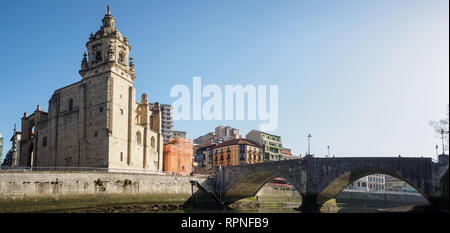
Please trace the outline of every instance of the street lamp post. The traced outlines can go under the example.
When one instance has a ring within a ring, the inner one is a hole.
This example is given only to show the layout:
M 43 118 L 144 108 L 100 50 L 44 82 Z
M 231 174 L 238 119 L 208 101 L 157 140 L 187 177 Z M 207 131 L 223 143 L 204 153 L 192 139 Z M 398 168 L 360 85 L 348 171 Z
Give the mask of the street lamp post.
M 440 155 L 438 153 L 438 146 L 437 143 L 435 149 L 436 147 L 436 156 Z
M 308 155 L 310 155 L 310 138 L 312 137 L 311 134 L 308 134 L 307 138 L 308 136 Z
M 330 146 L 329 145 L 327 146 L 328 152 L 328 156 L 326 157 L 330 157 Z

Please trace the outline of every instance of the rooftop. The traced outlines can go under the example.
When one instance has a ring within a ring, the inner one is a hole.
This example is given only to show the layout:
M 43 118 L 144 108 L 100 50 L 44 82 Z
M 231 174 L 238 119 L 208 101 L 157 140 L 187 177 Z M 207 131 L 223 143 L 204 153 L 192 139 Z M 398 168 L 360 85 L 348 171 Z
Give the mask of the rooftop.
M 241 138 L 237 139 L 234 139 L 226 141 L 215 146 L 215 148 L 224 147 L 224 146 L 237 145 L 244 144 L 253 146 L 258 147 L 260 147 L 257 144 L 249 140 Z

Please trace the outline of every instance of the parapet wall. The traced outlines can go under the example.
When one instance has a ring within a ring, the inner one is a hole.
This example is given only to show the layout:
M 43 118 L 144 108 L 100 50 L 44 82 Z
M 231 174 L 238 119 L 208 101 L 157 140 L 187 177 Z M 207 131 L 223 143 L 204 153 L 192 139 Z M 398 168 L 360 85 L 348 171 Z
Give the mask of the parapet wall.
M 172 176 L 160 174 L 138 174 L 95 172 L 56 172 L 34 171 L 32 172 L 0 172 L 0 199 L 12 200 L 28 198 L 56 198 L 83 195 L 110 194 L 161 194 L 184 195 L 192 195 L 192 188 L 189 181 L 196 180 L 200 183 L 204 183 L 207 177 Z

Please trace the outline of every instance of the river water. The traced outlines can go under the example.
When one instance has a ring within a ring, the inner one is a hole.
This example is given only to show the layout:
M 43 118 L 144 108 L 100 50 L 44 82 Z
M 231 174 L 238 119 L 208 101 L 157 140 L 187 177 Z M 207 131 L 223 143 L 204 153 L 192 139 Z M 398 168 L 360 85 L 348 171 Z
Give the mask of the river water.
M 195 208 L 179 209 L 167 211 L 157 211 L 160 213 L 302 213 L 295 208 L 299 206 L 287 206 L 283 207 L 277 206 L 273 207 L 246 208 L 236 209 L 225 209 L 221 210 L 213 209 L 203 209 Z M 339 207 L 338 213 L 377 213 L 386 212 L 382 209 L 387 209 L 403 207 L 410 207 L 404 209 L 408 209 L 413 205 L 407 205 L 403 203 L 397 204 L 386 204 L 354 203 L 337 203 L 338 209 Z

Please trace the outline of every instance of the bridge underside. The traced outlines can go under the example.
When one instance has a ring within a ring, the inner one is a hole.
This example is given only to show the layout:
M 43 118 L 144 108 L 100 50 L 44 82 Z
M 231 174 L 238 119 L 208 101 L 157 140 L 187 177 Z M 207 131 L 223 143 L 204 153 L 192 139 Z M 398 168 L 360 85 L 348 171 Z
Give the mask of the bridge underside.
M 404 178 L 393 172 L 387 170 L 376 168 L 360 168 L 345 173 L 337 178 L 321 191 L 317 197 L 317 204 L 320 205 L 331 199 L 335 198 L 348 186 L 352 183 L 363 177 L 370 175 L 377 174 L 383 174 L 391 176 L 396 178 L 411 185 L 414 189 L 424 196 L 427 200 L 431 201 L 431 198 L 426 194 L 416 185 L 412 183 L 407 179 Z
M 251 197 L 255 196 L 258 191 L 268 182 L 274 178 L 278 177 L 278 175 L 270 171 L 260 171 L 252 174 L 243 178 L 231 187 L 226 194 L 224 202 L 227 204 L 230 204 L 236 201 L 244 198 Z

